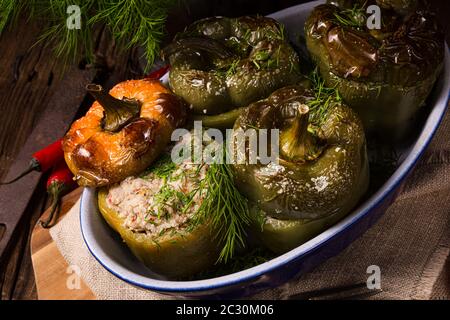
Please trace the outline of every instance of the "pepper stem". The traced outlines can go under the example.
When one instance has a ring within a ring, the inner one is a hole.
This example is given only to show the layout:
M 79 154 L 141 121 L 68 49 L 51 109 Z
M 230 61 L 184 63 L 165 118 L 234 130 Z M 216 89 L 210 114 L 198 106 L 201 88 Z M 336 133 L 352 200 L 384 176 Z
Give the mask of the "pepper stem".
M 50 185 L 50 186 L 48 190 L 50 195 L 51 195 L 52 201 L 51 209 L 50 213 L 48 217 L 45 221 L 39 220 L 40 223 L 43 228 L 49 228 L 53 226 L 56 221 L 57 221 L 60 209 L 61 199 L 64 190 L 64 186 L 59 183 L 55 182 Z
M 102 88 L 102 86 L 94 84 L 90 84 L 86 86 L 86 90 L 91 94 L 104 109 L 104 116 L 102 120 L 102 128 L 107 131 L 116 132 L 120 130 L 134 119 L 140 116 L 140 102 L 134 99 L 129 99 L 125 97 L 121 100 L 112 96 Z
M 320 143 L 319 139 L 308 131 L 309 119 L 309 107 L 305 104 L 300 104 L 298 107 L 298 112 L 296 116 L 286 129 L 282 130 L 280 134 L 280 152 L 283 157 L 290 161 L 297 162 L 303 162 L 315 160 L 321 153 L 324 147 Z
M 41 171 L 39 162 L 34 158 L 33 158 L 30 163 L 28 168 L 16 177 L 8 181 L 2 182 L 0 182 L 0 185 L 7 185 L 17 181 L 29 173 L 33 171 Z

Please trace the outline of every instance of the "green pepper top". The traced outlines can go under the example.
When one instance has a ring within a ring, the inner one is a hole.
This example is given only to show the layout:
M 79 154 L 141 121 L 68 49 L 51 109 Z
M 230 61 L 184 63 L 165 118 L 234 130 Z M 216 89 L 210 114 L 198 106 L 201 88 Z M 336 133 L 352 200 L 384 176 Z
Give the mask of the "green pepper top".
M 414 10 L 406 15 L 401 15 L 391 9 L 381 9 L 381 29 L 368 29 L 366 23 L 366 8 L 368 4 L 359 6 L 357 1 L 352 1 L 355 5 L 351 8 L 343 6 L 339 7 L 329 4 L 317 6 L 313 11 L 306 22 L 305 29 L 309 40 L 308 47 L 314 57 L 322 63 L 329 65 L 330 71 L 337 76 L 357 81 L 378 82 L 404 86 L 411 86 L 433 74 L 438 66 L 442 63 L 444 51 L 443 35 L 439 30 L 433 15 L 426 11 L 420 10 Z M 381 1 L 386 7 L 388 1 Z
M 267 97 L 272 91 L 283 86 L 296 83 L 300 77 L 299 72 L 299 58 L 285 39 L 286 35 L 281 24 L 270 18 L 258 16 L 254 17 L 247 16 L 238 18 L 214 17 L 201 20 L 191 25 L 183 32 L 177 35 L 173 42 L 163 50 L 163 58 L 170 61 L 171 67 L 169 82 L 172 89 L 176 94 L 184 98 L 191 105 L 192 113 L 200 115 L 217 115 L 248 104 L 256 100 Z
M 367 185 L 368 177 L 368 170 L 364 131 L 361 122 L 355 113 L 332 96 L 325 99 L 325 103 L 317 104 L 317 95 L 311 90 L 302 85 L 284 87 L 274 92 L 269 98 L 251 104 L 237 119 L 234 128 L 234 135 L 239 134 L 238 128 L 245 130 L 250 128 L 263 129 L 279 129 L 279 156 L 278 163 L 274 162 L 264 165 L 260 163 L 250 164 L 247 158 L 246 164 L 234 164 L 234 170 L 238 188 L 245 195 L 269 215 L 279 219 L 317 219 L 329 216 L 341 210 L 349 210 L 349 203 L 354 206 L 365 190 L 355 190 L 356 186 Z
M 391 10 L 401 15 L 406 15 L 414 10 L 418 8 L 420 0 L 330 0 L 327 2 L 334 5 L 346 9 L 353 9 L 354 7 L 359 8 L 366 7 L 370 5 L 375 4 L 384 9 Z
M 378 0 L 335 0 L 330 4 L 319 5 L 312 11 L 305 24 L 306 44 L 313 60 L 317 63 L 320 73 L 328 86 L 337 88 L 346 104 L 353 108 L 361 118 L 367 133 L 372 134 L 390 142 L 403 139 L 408 136 L 415 123 L 415 116 L 429 94 L 443 65 L 444 47 L 443 37 L 432 14 L 421 8 L 416 1 Z M 374 22 L 374 16 L 369 16 L 365 11 L 372 3 L 380 6 L 381 20 L 380 29 L 369 29 L 367 23 Z

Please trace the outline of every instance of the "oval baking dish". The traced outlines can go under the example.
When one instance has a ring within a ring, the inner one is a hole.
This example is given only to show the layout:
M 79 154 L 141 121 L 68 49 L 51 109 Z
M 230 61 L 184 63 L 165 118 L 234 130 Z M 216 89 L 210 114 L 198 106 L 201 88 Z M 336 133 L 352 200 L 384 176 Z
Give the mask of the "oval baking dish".
M 440 76 L 428 101 L 427 112 L 423 120 L 416 130 L 415 137 L 402 151 L 401 161 L 395 171 L 378 190 L 374 192 L 350 214 L 338 223 L 302 245 L 269 261 L 251 268 L 216 278 L 192 281 L 168 281 L 154 273 L 137 260 L 122 241 L 109 227 L 98 212 L 96 190 L 87 188 L 83 192 L 81 203 L 80 217 L 82 234 L 86 244 L 92 254 L 102 266 L 119 278 L 135 286 L 168 294 L 183 296 L 235 298 L 252 294 L 265 289 L 278 286 L 297 276 L 310 270 L 330 257 L 336 255 L 373 225 L 376 220 L 383 214 L 395 198 L 405 180 L 429 144 L 441 121 L 448 104 L 450 88 L 450 54 L 446 45 L 444 70 Z M 270 15 L 285 25 L 291 36 L 291 41 L 296 42 L 297 31 L 301 30 L 310 11 L 324 1 L 315 1 L 286 9 Z M 167 73 L 161 81 L 167 81 Z

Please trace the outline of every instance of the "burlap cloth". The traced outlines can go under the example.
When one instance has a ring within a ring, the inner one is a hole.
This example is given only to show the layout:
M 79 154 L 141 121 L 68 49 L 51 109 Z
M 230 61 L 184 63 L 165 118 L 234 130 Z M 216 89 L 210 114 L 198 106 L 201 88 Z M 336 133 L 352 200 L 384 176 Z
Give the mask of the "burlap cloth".
M 251 298 L 266 299 L 281 299 L 294 294 L 331 287 L 361 283 L 365 283 L 367 279 L 367 266 L 378 265 L 381 271 L 381 287 L 383 291 L 370 298 L 377 299 L 450 299 L 450 118 L 450 112 L 447 112 L 444 120 L 429 148 L 412 174 L 408 179 L 402 192 L 395 202 L 378 222 L 374 226 L 337 256 L 322 264 L 314 270 L 287 284 L 275 289 L 262 292 Z M 82 239 L 79 220 L 79 203 L 77 203 L 61 222 L 51 229 L 50 233 L 62 254 L 69 264 L 79 266 L 83 280 L 91 289 L 98 299 L 167 299 L 168 297 L 152 292 L 139 289 L 129 285 L 109 273 L 92 257 Z

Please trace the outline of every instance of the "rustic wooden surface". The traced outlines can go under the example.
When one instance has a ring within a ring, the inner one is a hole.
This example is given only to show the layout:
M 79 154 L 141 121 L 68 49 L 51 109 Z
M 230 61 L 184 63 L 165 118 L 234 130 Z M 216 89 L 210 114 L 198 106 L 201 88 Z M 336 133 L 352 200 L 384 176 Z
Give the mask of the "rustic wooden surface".
M 78 99 L 79 115 L 89 106 L 91 100 L 82 96 L 77 98 L 74 90 L 66 84 L 61 85 L 63 69 L 51 52 L 51 48 L 45 48 L 41 45 L 33 46 L 43 27 L 43 23 L 34 23 L 29 21 L 26 16 L 21 16 L 18 22 L 0 36 L 0 129 L 0 180 L 4 179 L 7 172 L 12 176 L 26 166 L 29 155 L 55 138 L 48 135 L 43 136 L 40 142 L 33 146 L 31 134 L 40 124 L 46 124 L 51 132 L 53 124 L 46 115 L 51 107 L 64 102 L 63 98 L 55 97 L 59 90 L 73 98 Z M 13 226 L 20 225 L 18 229 L 6 228 L 0 223 L 0 252 L 5 238 L 12 238 L 6 254 L 0 261 L 0 283 L 1 299 L 30 299 L 37 298 L 29 251 L 30 233 L 46 203 L 44 184 L 45 177 L 35 172 L 13 186 L 0 188 L 0 198 L 2 202 L 1 218 L 7 215 Z M 64 72 L 64 77 L 80 90 L 84 87 L 79 75 L 85 75 L 88 81 L 94 80 L 107 88 L 122 80 L 142 76 L 142 62 L 139 58 L 140 52 L 135 50 L 118 55 L 114 44 L 109 38 L 104 29 L 95 30 L 96 55 L 97 59 L 94 66 L 86 66 L 82 59 Z M 239 15 L 251 13 L 265 14 L 294 4 L 298 1 L 284 0 L 274 3 L 270 0 L 258 0 L 258 8 L 250 1 L 214 1 L 193 0 L 182 2 L 182 6 L 171 14 L 168 20 L 169 37 L 189 23 L 199 18 L 214 15 Z M 67 129 L 70 123 L 59 123 Z M 28 142 L 28 148 L 23 147 Z
M 45 123 L 46 111 L 59 100 L 54 96 L 61 88 L 62 67 L 52 55 L 50 49 L 38 45 L 33 47 L 37 36 L 42 29 L 42 24 L 32 23 L 23 15 L 15 26 L 0 36 L 0 180 L 16 165 L 14 170 L 18 170 L 18 158 L 28 156 L 20 153 L 33 132 L 40 123 Z M 45 177 L 37 174 L 31 176 L 30 181 L 36 191 L 32 194 L 20 222 L 20 227 L 16 229 L 7 255 L 0 260 L 0 299 L 33 299 L 37 298 L 30 253 L 30 241 L 31 233 L 46 203 L 45 188 Z M 80 81 L 80 74 L 109 88 L 120 80 L 142 76 L 142 71 L 139 65 L 138 52 L 132 51 L 117 56 L 115 47 L 104 30 L 100 29 L 95 33 L 97 62 L 95 66 L 87 66 L 81 62 L 66 70 L 65 77 L 72 78 L 72 82 Z M 193 0 L 184 2 L 183 7 L 175 11 L 168 19 L 168 30 L 171 35 L 193 20 L 206 16 L 217 15 L 235 16 L 256 13 L 266 14 L 305 1 L 283 0 L 279 1 L 265 0 L 254 1 L 248 0 Z M 450 1 L 431 0 L 444 30 L 448 44 L 450 39 L 450 22 L 448 18 L 450 11 Z M 83 96 L 79 98 L 80 115 L 89 105 L 90 100 Z M 1 206 L 6 207 L 13 202 L 18 201 L 22 198 L 18 195 L 2 201 Z M 5 232 L 0 223 L 0 241 Z M 66 94 L 75 94 L 66 88 Z M 447 273 L 443 278 L 448 279 Z M 81 82 L 77 85 L 82 88 Z
M 31 247 L 31 254 L 34 271 L 37 295 L 40 300 L 90 300 L 95 299 L 95 296 L 81 279 L 79 288 L 71 289 L 67 286 L 68 277 L 73 275 L 67 272 L 69 266 L 60 253 L 50 234 L 49 229 L 43 229 L 38 222 L 34 227 L 32 232 L 30 245 Z M 80 198 L 83 188 L 79 188 L 62 198 L 61 211 L 57 221 L 61 220 L 64 216 Z M 49 216 L 49 209 L 42 214 L 42 220 Z
M 18 23 L 15 28 L 4 33 L 0 39 L 0 55 L 5 63 L 0 64 L 1 71 L 0 90 L 0 124 L 0 148 L 1 152 L 0 163 L 0 178 L 4 178 L 5 172 L 9 171 L 8 177 L 12 177 L 26 167 L 33 152 L 62 136 L 73 120 L 78 110 L 78 114 L 83 113 L 92 101 L 85 95 L 84 86 L 92 81 L 99 82 L 108 87 L 124 79 L 141 76 L 133 62 L 138 60 L 135 51 L 128 52 L 115 59 L 116 49 L 105 30 L 96 31 L 96 52 L 98 59 L 96 66 L 86 66 L 81 63 L 65 69 L 63 78 L 62 67 L 52 56 L 50 49 L 37 46 L 32 47 L 36 40 L 40 27 L 33 24 Z M 11 237 L 6 253 L 0 260 L 0 287 L 2 299 L 30 299 L 37 298 L 29 250 L 30 233 L 44 207 L 46 201 L 45 188 L 45 177 L 38 173 L 33 173 L 13 185 L 0 187 L 0 199 L 2 203 L 0 210 L 1 222 L 6 223 L 7 228 L 0 239 L 0 249 L 3 249 L 4 239 Z M 13 230 L 14 224 L 20 224 L 19 228 Z

